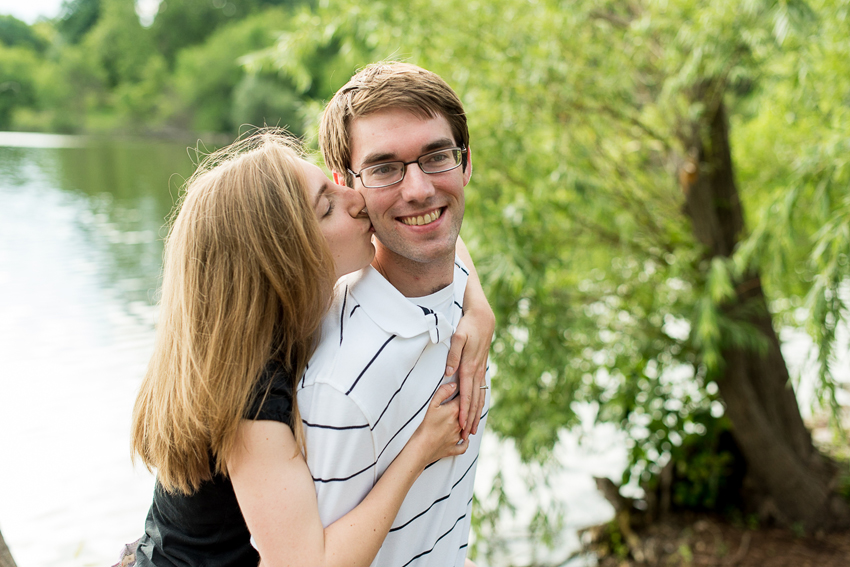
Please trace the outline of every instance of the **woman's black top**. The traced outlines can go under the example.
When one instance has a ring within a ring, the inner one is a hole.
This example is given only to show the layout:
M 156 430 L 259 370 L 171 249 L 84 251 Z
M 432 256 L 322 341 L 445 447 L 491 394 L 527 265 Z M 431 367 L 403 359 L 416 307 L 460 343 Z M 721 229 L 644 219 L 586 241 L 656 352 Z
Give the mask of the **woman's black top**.
M 156 482 L 152 504 L 145 523 L 145 535 L 141 538 L 136 551 L 136 566 L 142 567 L 258 567 L 259 555 L 250 543 L 250 534 L 239 507 L 230 479 L 216 473 L 211 480 L 203 483 L 198 491 L 189 496 L 179 493 L 169 494 Z M 292 406 L 291 375 L 280 363 L 269 363 L 255 389 L 254 398 L 245 415 L 245 419 L 278 421 L 289 425 Z M 271 384 L 268 396 L 264 396 L 270 380 Z

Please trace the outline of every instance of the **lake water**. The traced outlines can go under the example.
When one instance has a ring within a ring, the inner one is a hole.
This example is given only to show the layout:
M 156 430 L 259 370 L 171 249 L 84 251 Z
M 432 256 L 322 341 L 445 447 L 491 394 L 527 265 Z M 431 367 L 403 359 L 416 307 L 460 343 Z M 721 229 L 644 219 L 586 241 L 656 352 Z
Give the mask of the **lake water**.
M 182 177 L 191 173 L 192 164 L 184 145 L 101 141 L 55 136 L 0 134 L 0 421 L 0 528 L 20 567 L 111 565 L 122 543 L 139 537 L 152 492 L 153 476 L 142 467 L 133 468 L 129 456 L 129 421 L 133 401 L 151 351 L 155 313 L 153 294 L 160 274 L 161 230 Z
M 0 529 L 20 567 L 63 567 L 104 566 L 113 564 L 122 544 L 140 537 L 152 494 L 153 476 L 140 465 L 133 468 L 129 452 L 129 424 L 132 406 L 152 348 L 156 312 L 154 295 L 160 273 L 162 228 L 183 180 L 193 171 L 187 144 L 98 140 L 58 136 L 0 133 Z M 475 489 L 485 499 L 491 479 L 500 471 L 504 474 L 506 491 L 519 506 L 515 517 L 506 516 L 499 532 L 484 542 L 493 549 L 492 566 L 527 565 L 533 561 L 561 563 L 577 546 L 576 528 L 610 519 L 612 510 L 595 490 L 591 475 L 619 477 L 625 463 L 623 438 L 610 427 L 593 427 L 566 434 L 556 452 L 562 467 L 556 474 L 521 466 L 510 445 L 485 436 Z M 525 530 L 537 501 L 562 503 L 565 528 L 553 552 L 529 539 Z M 531 492 L 521 480 L 524 472 L 547 480 Z

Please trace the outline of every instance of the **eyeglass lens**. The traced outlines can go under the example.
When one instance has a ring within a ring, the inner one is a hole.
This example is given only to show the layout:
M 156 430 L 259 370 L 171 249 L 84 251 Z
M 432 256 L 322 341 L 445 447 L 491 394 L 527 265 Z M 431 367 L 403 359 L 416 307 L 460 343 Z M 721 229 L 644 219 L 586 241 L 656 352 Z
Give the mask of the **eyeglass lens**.
M 407 164 L 399 161 L 385 163 L 365 168 L 360 172 L 361 180 L 365 186 L 384 186 L 396 183 L 403 179 Z M 414 163 L 418 163 L 423 172 L 431 174 L 445 172 L 457 167 L 461 164 L 462 152 L 458 147 L 429 153 L 419 157 Z

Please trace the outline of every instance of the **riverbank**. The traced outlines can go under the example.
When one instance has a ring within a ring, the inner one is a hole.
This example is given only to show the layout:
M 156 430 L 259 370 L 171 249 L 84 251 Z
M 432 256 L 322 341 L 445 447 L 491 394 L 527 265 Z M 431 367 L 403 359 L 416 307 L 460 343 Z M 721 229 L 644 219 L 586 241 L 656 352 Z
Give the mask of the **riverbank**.
M 616 534 L 613 538 L 608 525 L 589 529 L 583 535 L 587 549 L 598 554 L 598 567 L 702 566 L 743 567 L 847 567 L 850 563 L 850 531 L 807 536 L 778 528 L 751 528 L 735 524 L 715 516 L 688 514 L 674 514 L 634 533 L 639 537 L 643 560 L 639 561 L 632 556 Z
M 799 530 L 782 528 L 760 524 L 756 516 L 730 516 L 682 511 L 669 512 L 648 523 L 642 523 L 641 513 L 633 508 L 630 500 L 620 496 L 616 486 L 604 479 L 596 479 L 598 488 L 618 511 L 610 522 L 585 529 L 580 532 L 582 552 L 597 555 L 597 567 L 716 566 L 725 567 L 850 567 L 850 530 L 806 534 Z M 836 436 L 826 416 L 820 415 L 806 421 L 814 442 L 820 451 L 834 459 L 846 471 L 850 460 L 846 443 Z M 846 431 L 850 425 L 850 417 L 846 407 L 841 421 Z M 637 511 L 638 517 L 631 516 Z

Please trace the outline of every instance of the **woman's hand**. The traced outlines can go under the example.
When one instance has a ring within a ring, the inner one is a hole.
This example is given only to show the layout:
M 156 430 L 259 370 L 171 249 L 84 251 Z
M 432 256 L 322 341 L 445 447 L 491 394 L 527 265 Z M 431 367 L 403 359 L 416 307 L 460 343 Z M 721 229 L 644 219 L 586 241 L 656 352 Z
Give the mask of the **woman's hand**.
M 456 456 L 464 453 L 468 445 L 461 437 L 461 430 L 458 419 L 460 403 L 459 396 L 451 401 L 446 402 L 455 392 L 457 388 L 456 384 L 450 382 L 439 387 L 431 401 L 423 421 L 411 437 L 407 445 L 413 449 L 419 451 L 423 468 L 429 464 L 447 456 Z
M 471 258 L 463 241 L 459 238 L 457 242 L 457 253 L 468 268 L 469 276 L 464 296 L 463 315 L 452 338 L 445 373 L 447 377 L 457 372 L 460 394 L 459 424 L 463 430 L 462 435 L 464 441 L 468 440 L 469 434 L 476 434 L 486 399 L 486 373 L 489 350 L 495 329 L 495 316 L 487 300 Z
M 467 311 L 461 319 L 451 341 L 451 345 L 447 361 L 446 375 L 452 374 L 456 368 L 460 390 L 459 422 L 463 430 L 462 436 L 465 442 L 471 434 L 476 434 L 486 398 L 486 390 L 481 388 L 486 385 L 486 373 L 490 343 L 495 329 L 495 320 L 492 311 L 483 312 L 475 311 Z

